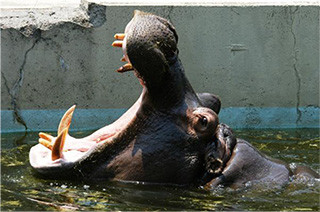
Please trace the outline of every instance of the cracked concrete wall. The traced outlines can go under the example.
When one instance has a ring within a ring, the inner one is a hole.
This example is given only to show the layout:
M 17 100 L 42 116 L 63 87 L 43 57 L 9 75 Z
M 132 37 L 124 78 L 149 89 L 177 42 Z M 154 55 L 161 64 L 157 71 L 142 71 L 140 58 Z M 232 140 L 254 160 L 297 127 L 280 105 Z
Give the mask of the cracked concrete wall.
M 141 90 L 139 83 L 132 73 L 119 74 L 114 71 L 123 63 L 119 61 L 122 55 L 121 50 L 112 48 L 113 35 L 118 32 L 123 32 L 125 26 L 131 18 L 134 9 L 139 9 L 157 14 L 170 20 L 176 27 L 179 37 L 180 56 L 188 77 L 196 92 L 213 92 L 221 97 L 223 107 L 280 107 L 297 108 L 297 123 L 301 117 L 301 107 L 319 107 L 319 7 L 313 6 L 298 7 L 294 6 L 262 7 L 189 7 L 159 6 L 155 7 L 143 6 L 101 6 L 93 4 L 89 8 L 87 19 L 50 24 L 50 18 L 46 24 L 39 24 L 35 27 L 31 24 L 21 28 L 4 22 L 11 17 L 2 17 L 1 48 L 1 106 L 3 110 L 50 109 L 65 109 L 74 104 L 80 108 L 89 109 L 112 108 L 128 108 L 138 97 Z

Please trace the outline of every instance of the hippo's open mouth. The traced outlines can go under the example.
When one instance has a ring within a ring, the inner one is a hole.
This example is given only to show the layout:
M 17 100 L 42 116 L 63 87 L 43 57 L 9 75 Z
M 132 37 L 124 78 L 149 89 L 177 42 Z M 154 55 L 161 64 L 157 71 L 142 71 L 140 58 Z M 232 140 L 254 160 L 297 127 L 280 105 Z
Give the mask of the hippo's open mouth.
M 56 167 L 66 167 L 70 168 L 75 162 L 83 160 L 95 150 L 109 145 L 122 132 L 123 132 L 128 125 L 134 118 L 140 106 L 142 97 L 144 92 L 142 92 L 141 96 L 120 118 L 113 123 L 102 128 L 87 137 L 77 139 L 69 135 L 68 131 L 71 124 L 73 114 L 76 106 L 73 106 L 66 111 L 60 122 L 57 132 L 58 136 L 54 137 L 49 134 L 41 132 L 39 134 L 39 144 L 31 148 L 29 156 L 30 156 L 30 163 L 39 173 L 48 171 L 48 169 Z M 124 39 L 126 35 L 123 33 L 119 33 L 114 36 L 118 41 L 113 42 L 112 46 L 117 47 L 123 47 L 124 57 L 121 59 L 123 62 L 127 61 L 127 63 L 119 68 L 116 72 L 122 73 L 128 71 L 133 71 L 134 69 L 130 63 L 126 54 L 125 43 Z M 144 86 L 143 80 L 135 70 L 135 74 L 139 80 L 141 85 Z
M 140 97 L 135 104 L 124 114 L 117 120 L 113 123 L 102 128 L 87 137 L 77 139 L 69 135 L 68 132 L 70 126 L 73 113 L 75 109 L 74 105 L 65 113 L 60 122 L 57 132 L 59 136 L 54 137 L 46 133 L 40 132 L 39 135 L 39 144 L 31 148 L 30 153 L 30 164 L 39 171 L 42 168 L 48 169 L 49 167 L 64 166 L 78 161 L 82 158 L 85 158 L 90 151 L 100 146 L 105 146 L 115 138 L 122 131 L 126 128 L 127 124 L 132 120 L 135 115 L 140 103 Z
M 139 106 L 141 97 L 139 98 L 135 104 L 124 114 L 117 120 L 113 123 L 102 128 L 90 135 L 86 137 L 78 139 L 73 137 L 68 134 L 68 130 L 70 126 L 73 113 L 76 106 L 72 106 L 64 115 L 60 122 L 58 129 L 58 136 L 54 137 L 46 133 L 40 132 L 39 135 L 39 144 L 31 148 L 30 153 L 30 164 L 40 172 L 43 167 L 46 171 L 51 167 L 66 166 L 85 158 L 90 152 L 99 147 L 106 146 L 114 140 L 126 127 L 134 117 Z

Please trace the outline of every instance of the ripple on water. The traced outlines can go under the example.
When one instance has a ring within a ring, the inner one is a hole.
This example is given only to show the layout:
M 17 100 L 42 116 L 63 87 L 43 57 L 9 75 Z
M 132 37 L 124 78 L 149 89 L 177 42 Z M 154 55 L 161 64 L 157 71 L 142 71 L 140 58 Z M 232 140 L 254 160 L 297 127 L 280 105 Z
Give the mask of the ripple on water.
M 35 177 L 28 161 L 29 148 L 37 142 L 37 133 L 29 133 L 27 134 L 2 134 L 1 141 L 1 175 L 2 179 L 1 188 L 1 210 L 8 210 L 87 210 L 178 210 L 314 210 L 319 211 L 319 193 L 320 184 L 319 180 L 305 182 L 294 179 L 284 187 L 279 188 L 264 186 L 260 187 L 251 182 L 247 183 L 244 187 L 237 189 L 227 188 L 220 186 L 210 191 L 189 187 L 162 186 L 108 182 L 97 184 L 92 184 L 74 181 L 48 180 Z M 249 141 L 261 151 L 273 157 L 292 163 L 309 166 L 319 171 L 319 129 L 290 129 L 288 130 L 236 130 L 237 137 L 243 138 Z M 86 135 L 91 132 L 75 132 L 80 135 Z

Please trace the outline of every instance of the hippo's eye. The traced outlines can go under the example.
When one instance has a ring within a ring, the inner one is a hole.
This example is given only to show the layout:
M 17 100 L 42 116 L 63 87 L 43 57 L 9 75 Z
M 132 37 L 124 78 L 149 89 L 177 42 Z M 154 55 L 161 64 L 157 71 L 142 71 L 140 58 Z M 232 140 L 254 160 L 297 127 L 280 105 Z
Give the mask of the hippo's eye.
M 205 127 L 207 126 L 208 122 L 207 118 L 205 117 L 201 117 L 200 120 L 201 125 Z

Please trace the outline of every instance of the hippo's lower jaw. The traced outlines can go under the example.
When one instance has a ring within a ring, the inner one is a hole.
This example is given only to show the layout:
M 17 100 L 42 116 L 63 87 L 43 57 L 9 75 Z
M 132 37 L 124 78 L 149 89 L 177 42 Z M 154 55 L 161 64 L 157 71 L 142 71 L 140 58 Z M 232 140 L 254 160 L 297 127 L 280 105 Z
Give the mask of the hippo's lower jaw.
M 39 144 L 30 149 L 29 157 L 31 166 L 39 173 L 49 176 L 54 173 L 58 175 L 51 177 L 56 177 L 60 176 L 64 177 L 69 174 L 71 170 L 82 162 L 91 157 L 92 153 L 96 152 L 101 149 L 103 149 L 113 144 L 114 140 L 121 134 L 130 123 L 135 116 L 140 105 L 142 94 L 134 105 L 115 122 L 100 129 L 87 137 L 81 138 L 75 138 L 69 135 L 68 132 L 71 122 L 73 113 L 75 109 L 74 105 L 65 113 L 60 122 L 57 132 L 59 136 L 54 137 L 46 133 L 39 132 Z M 74 176 L 69 176 L 70 178 L 74 178 Z

